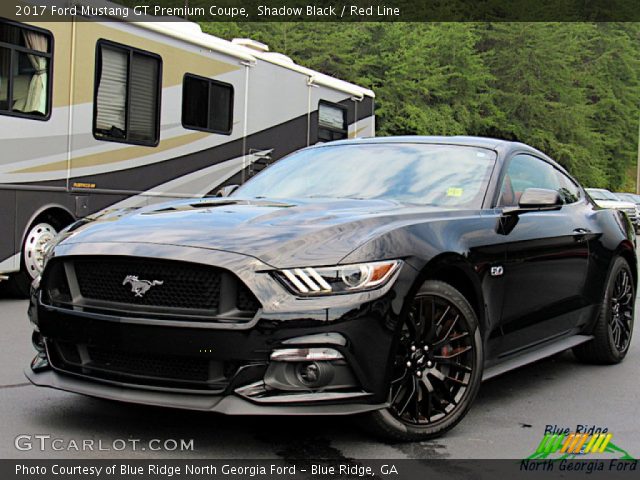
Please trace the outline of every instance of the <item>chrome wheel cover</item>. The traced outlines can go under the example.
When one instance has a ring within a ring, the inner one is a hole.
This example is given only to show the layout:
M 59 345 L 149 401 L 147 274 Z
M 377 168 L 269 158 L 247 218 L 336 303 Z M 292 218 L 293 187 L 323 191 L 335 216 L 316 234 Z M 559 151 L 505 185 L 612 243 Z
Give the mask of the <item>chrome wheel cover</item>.
M 30 230 L 25 241 L 23 254 L 25 267 L 31 278 L 36 278 L 42 272 L 44 263 L 44 257 L 47 246 L 57 234 L 57 232 L 54 227 L 47 223 L 39 223 Z

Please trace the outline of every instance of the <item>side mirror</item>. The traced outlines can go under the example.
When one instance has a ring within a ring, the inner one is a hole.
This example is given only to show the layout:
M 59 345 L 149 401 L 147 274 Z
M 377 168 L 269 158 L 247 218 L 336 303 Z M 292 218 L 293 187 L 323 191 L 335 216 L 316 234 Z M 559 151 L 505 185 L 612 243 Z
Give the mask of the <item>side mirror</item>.
M 503 210 L 503 213 L 508 214 L 517 214 L 529 211 L 542 210 L 552 210 L 561 208 L 562 202 L 559 193 L 555 190 L 539 188 L 526 188 L 520 198 L 518 207 L 508 207 Z
M 537 188 L 529 188 L 524 190 L 519 202 L 519 207 L 523 209 L 531 209 L 552 208 L 561 206 L 562 202 L 559 194 L 556 190 Z
M 239 188 L 239 185 L 227 185 L 219 190 L 216 194 L 216 197 L 226 197 L 230 196 L 233 192 Z

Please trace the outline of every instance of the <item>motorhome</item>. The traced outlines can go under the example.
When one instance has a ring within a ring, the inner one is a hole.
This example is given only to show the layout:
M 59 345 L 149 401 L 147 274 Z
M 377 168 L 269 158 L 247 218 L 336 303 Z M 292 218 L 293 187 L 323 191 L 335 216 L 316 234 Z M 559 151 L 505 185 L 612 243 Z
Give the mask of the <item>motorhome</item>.
M 106 208 L 135 207 L 172 198 L 210 195 L 226 184 L 241 183 L 267 164 L 299 148 L 319 142 L 374 135 L 374 92 L 301 66 L 284 55 L 268 51 L 268 46 L 248 39 L 224 40 L 202 32 L 200 25 L 185 21 L 142 21 L 120 18 L 74 18 L 61 22 L 20 22 L 0 18 L 0 253 L 0 278 L 10 281 L 11 289 L 25 294 L 31 279 L 39 274 L 46 244 L 61 228 L 79 218 Z

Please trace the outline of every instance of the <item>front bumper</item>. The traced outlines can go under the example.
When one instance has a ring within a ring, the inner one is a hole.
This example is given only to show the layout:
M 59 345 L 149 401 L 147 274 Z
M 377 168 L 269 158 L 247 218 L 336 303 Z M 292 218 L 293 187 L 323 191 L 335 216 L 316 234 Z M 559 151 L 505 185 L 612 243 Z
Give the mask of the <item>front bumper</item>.
M 46 349 L 25 375 L 33 384 L 98 397 L 128 402 L 232 414 L 350 414 L 379 409 L 386 407 L 392 348 L 403 300 L 415 277 L 415 271 L 406 263 L 389 285 L 379 291 L 309 300 L 297 300 L 272 281 L 269 285 L 264 278 L 250 273 L 268 266 L 258 264 L 255 259 L 225 252 L 206 252 L 199 250 L 199 263 L 225 267 L 238 274 L 257 295 L 263 306 L 252 321 L 238 324 L 226 323 L 188 322 L 183 319 L 131 317 L 82 309 L 66 309 L 43 304 L 39 289 L 33 292 L 29 315 Z M 338 352 L 343 359 L 332 363 L 332 381 L 319 387 L 303 388 L 298 385 L 283 385 L 283 364 L 273 361 L 270 356 L 276 349 L 291 348 L 330 348 Z M 92 245 L 69 246 L 60 254 L 74 256 L 102 253 L 139 256 L 140 245 Z M 148 257 L 192 261 L 193 248 L 153 245 Z M 127 371 L 128 365 L 158 362 L 165 377 L 168 368 L 171 378 L 154 378 L 152 374 Z M 192 374 L 196 365 L 204 365 L 205 382 L 181 378 L 171 366 L 173 358 L 187 374 Z M 62 346 L 73 346 L 75 359 L 70 361 Z M 94 358 L 116 355 L 97 365 Z M 116 372 L 109 369 L 119 362 L 121 369 Z
M 236 395 L 216 396 L 207 396 L 187 394 L 183 393 L 141 390 L 132 385 L 122 384 L 107 384 L 62 374 L 50 369 L 37 373 L 28 367 L 24 372 L 28 380 L 36 386 L 47 387 L 88 396 L 118 401 L 154 406 L 177 408 L 181 409 L 213 412 L 230 415 L 344 415 L 361 413 L 385 408 L 388 404 L 363 403 L 295 405 L 282 404 L 276 405 L 263 405 L 257 404 Z

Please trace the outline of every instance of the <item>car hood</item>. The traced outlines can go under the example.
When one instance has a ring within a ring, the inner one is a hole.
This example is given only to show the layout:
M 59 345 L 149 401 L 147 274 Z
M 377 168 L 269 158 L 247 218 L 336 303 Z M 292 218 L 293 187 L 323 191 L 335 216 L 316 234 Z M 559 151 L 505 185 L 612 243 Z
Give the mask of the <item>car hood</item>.
M 90 223 L 78 227 L 61 243 L 100 243 L 104 242 L 166 244 L 227 251 L 253 256 L 270 265 L 280 267 L 300 265 L 321 265 L 339 261 L 359 246 L 371 239 L 402 224 L 424 221 L 426 215 L 434 219 L 461 214 L 459 212 L 437 207 L 413 206 L 384 200 L 316 199 L 270 201 L 266 200 L 204 199 L 167 203 L 135 210 L 122 210 L 103 213 Z
M 636 207 L 635 203 L 621 201 L 609 200 L 594 200 L 598 206 L 603 208 L 624 209 L 635 209 Z

